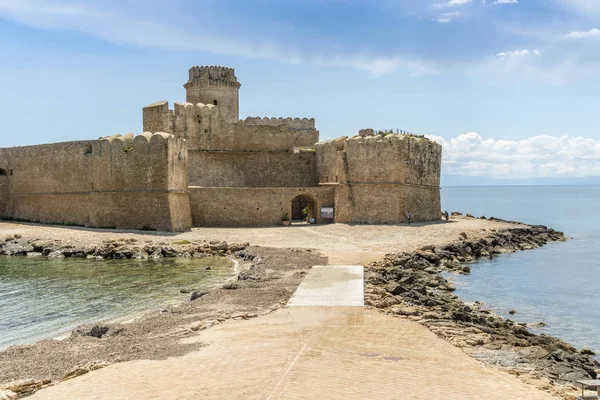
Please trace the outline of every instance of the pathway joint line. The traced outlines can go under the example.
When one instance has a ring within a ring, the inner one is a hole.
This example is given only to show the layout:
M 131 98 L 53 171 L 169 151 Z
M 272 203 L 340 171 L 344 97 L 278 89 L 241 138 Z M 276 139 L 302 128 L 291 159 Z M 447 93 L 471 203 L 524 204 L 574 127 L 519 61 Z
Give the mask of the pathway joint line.
M 294 359 L 292 363 L 283 375 L 275 387 L 266 399 L 267 400 L 269 400 L 271 397 L 277 390 L 285 378 L 293 367 L 300 356 L 304 351 L 306 347 L 312 338 L 316 330 L 312 330 L 311 334 L 302 348 Z

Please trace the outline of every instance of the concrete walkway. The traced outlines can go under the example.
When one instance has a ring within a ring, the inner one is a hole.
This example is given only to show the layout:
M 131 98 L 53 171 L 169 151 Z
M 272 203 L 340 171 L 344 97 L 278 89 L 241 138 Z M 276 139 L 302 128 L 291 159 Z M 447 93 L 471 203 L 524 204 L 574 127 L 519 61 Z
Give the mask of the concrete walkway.
M 325 306 L 329 307 L 338 306 L 364 306 L 364 266 L 330 266 L 313 266 L 310 272 L 305 278 L 289 301 L 287 306 Z
M 512 376 L 487 367 L 441 339 L 417 323 L 384 315 L 375 310 L 365 310 L 362 306 L 362 267 L 352 266 L 313 268 L 290 301 L 290 305 L 269 315 L 246 321 L 228 321 L 185 341 L 206 343 L 208 347 L 183 357 L 159 361 L 137 361 L 113 365 L 41 391 L 30 398 L 37 400 L 72 399 L 191 399 L 383 399 L 452 399 L 461 400 L 482 398 L 542 400 L 552 398 Z M 332 307 L 328 304 L 344 305 Z

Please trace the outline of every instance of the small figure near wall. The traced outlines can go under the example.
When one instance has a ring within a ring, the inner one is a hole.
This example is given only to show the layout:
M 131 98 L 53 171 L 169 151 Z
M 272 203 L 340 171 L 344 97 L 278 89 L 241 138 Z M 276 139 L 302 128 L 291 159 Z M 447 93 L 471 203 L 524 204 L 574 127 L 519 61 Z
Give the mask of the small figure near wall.
M 444 214 L 444 216 L 447 222 L 449 219 L 449 215 L 448 211 L 445 211 Z
M 412 224 L 411 223 L 412 215 L 410 211 L 408 211 L 407 216 L 408 221 L 408 225 Z

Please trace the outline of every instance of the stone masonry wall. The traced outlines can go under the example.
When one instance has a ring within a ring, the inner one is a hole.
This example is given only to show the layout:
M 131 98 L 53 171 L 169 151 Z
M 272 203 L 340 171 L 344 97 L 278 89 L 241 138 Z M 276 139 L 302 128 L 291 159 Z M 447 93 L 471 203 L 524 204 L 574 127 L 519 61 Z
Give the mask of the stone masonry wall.
M 166 134 L 144 133 L 134 139 L 132 133 L 121 137 L 117 135 L 102 140 L 51 144 L 2 149 L 0 163 L 8 165 L 13 174 L 8 177 L 8 199 L 2 216 L 11 218 L 48 223 L 60 223 L 100 227 L 116 227 L 140 229 L 152 229 L 172 231 L 189 229 L 191 225 L 187 187 L 187 150 L 185 142 Z
M 189 158 L 189 180 L 191 186 L 221 187 L 290 187 L 317 186 L 316 171 L 316 158 L 314 152 L 299 153 L 277 152 L 217 152 L 191 151 Z
M 388 224 L 407 223 L 407 212 L 411 212 L 413 221 L 430 221 L 439 219 L 441 206 L 439 188 L 432 188 L 416 186 L 412 187 L 404 185 L 392 184 L 342 184 L 337 187 L 336 196 L 335 222 L 342 223 Z
M 358 136 L 350 139 L 342 138 L 316 144 L 318 175 L 321 183 L 328 182 L 337 182 L 335 222 L 385 224 L 404 223 L 410 211 L 414 221 L 439 220 L 441 207 L 439 185 L 441 162 L 441 145 L 428 140 L 407 135 L 392 135 Z
M 190 185 L 210 187 L 278 187 L 317 186 L 317 180 L 315 154 L 311 149 L 318 140 L 319 133 L 315 128 L 314 119 L 301 118 L 251 118 L 231 123 L 222 117 L 220 107 L 209 104 L 175 103 L 173 110 L 169 110 L 168 102 L 159 102 L 144 108 L 143 115 L 144 129 L 168 132 L 186 140 L 190 151 L 189 174 Z
M 159 131 L 171 133 L 178 137 L 187 139 L 189 150 L 232 151 L 289 151 L 301 147 L 313 147 L 318 140 L 319 133 L 315 128 L 314 119 L 301 118 L 249 118 L 232 123 L 225 121 L 220 112 L 220 108 L 209 104 L 175 103 L 173 110 L 169 110 L 168 102 L 158 102 L 143 108 L 143 123 L 145 131 Z
M 318 223 L 322 223 L 319 213 L 320 208 L 324 206 L 333 206 L 335 187 L 285 188 L 212 188 L 190 187 L 190 196 L 193 222 L 194 226 L 270 226 L 281 225 L 281 219 L 284 214 L 292 215 L 292 200 L 299 195 L 306 195 L 315 202 L 316 217 Z
M 344 136 L 336 139 L 320 142 L 316 146 L 317 170 L 318 179 L 320 183 L 346 182 L 348 172 L 347 168 L 346 149 L 346 145 L 348 137 Z
M 240 85 L 235 74 L 234 69 L 220 66 L 196 66 L 189 69 L 189 80 L 184 86 L 186 90 L 186 102 L 195 104 L 199 103 L 215 105 L 218 105 L 221 111 L 221 115 L 224 120 L 230 122 L 236 122 L 239 118 L 239 89 Z

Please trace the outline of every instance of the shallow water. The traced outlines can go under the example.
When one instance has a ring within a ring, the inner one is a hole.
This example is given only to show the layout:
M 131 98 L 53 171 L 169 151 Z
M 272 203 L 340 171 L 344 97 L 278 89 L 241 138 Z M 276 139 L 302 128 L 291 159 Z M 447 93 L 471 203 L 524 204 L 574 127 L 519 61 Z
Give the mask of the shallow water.
M 180 288 L 210 287 L 224 280 L 233 273 L 232 263 L 224 258 L 206 258 L 198 259 L 180 258 L 157 261 L 141 260 L 91 260 L 71 258 L 57 259 L 48 259 L 25 257 L 0 257 L 0 350 L 12 344 L 32 343 L 40 339 L 55 336 L 81 324 L 122 317 L 141 311 L 155 308 L 187 299 L 190 294 L 180 294 Z M 205 270 L 209 265 L 214 269 Z
M 539 249 L 519 252 L 472 264 L 471 276 L 450 276 L 459 286 L 456 294 L 462 299 L 468 301 L 482 300 L 488 307 L 504 316 L 517 321 L 530 323 L 545 322 L 549 326 L 534 331 L 557 336 L 580 348 L 590 348 L 600 355 L 600 186 L 523 186 L 517 187 L 442 187 L 442 206 L 449 211 L 469 212 L 477 216 L 485 215 L 537 224 L 542 224 L 563 231 L 571 239 L 566 242 L 553 243 Z M 509 309 L 515 309 L 518 314 L 508 315 Z

